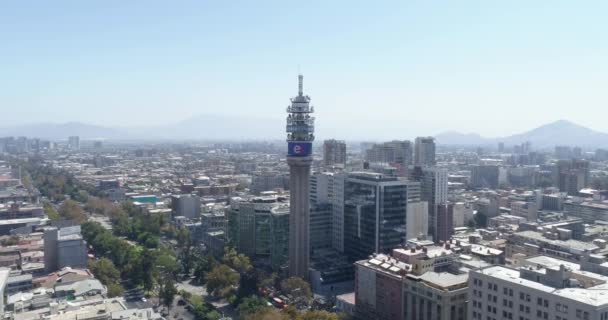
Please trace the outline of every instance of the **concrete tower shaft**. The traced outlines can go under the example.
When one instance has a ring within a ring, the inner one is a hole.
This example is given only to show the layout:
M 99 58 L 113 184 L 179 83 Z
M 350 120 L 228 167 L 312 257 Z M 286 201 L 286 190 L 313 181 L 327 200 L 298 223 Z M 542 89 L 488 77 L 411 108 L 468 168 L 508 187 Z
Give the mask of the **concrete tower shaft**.
M 287 161 L 290 168 L 290 198 L 289 275 L 308 279 L 309 257 L 309 183 L 312 160 L 312 143 L 314 139 L 314 118 L 310 115 L 315 111 L 310 105 L 310 97 L 303 95 L 303 75 L 298 76 L 298 95 L 291 99 L 291 105 L 287 107 L 288 114 L 286 124 L 288 151 Z

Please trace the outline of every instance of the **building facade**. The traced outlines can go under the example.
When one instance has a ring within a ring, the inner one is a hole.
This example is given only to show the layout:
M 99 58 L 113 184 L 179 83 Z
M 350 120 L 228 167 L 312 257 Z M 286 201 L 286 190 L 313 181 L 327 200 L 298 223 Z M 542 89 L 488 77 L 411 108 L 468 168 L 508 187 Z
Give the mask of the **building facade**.
M 346 165 L 346 145 L 345 141 L 331 139 L 329 140 L 325 140 L 323 146 L 323 163 L 325 166 Z
M 392 249 L 404 244 L 406 236 L 407 192 L 407 181 L 392 177 L 386 177 L 379 174 L 367 173 L 352 174 L 346 179 L 344 195 L 344 251 L 351 261 L 359 260 L 368 256 L 373 253 L 390 253 Z
M 435 141 L 433 137 L 417 137 L 415 140 L 414 165 L 421 166 L 434 166 L 436 163 L 436 150 Z

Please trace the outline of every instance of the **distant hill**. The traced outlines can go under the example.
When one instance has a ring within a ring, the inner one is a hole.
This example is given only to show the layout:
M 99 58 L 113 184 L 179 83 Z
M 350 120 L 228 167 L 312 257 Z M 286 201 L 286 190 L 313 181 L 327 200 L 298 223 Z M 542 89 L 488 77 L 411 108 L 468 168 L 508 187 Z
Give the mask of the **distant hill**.
M 480 145 L 495 144 L 499 142 L 503 142 L 508 145 L 520 144 L 529 140 L 535 148 L 547 148 L 560 145 L 587 147 L 608 147 L 608 133 L 598 132 L 566 120 L 560 120 L 539 127 L 523 133 L 501 138 L 485 138 L 475 134 L 464 134 L 456 132 L 448 132 L 439 134 L 435 136 L 438 144 L 455 145 Z
M 0 128 L 0 137 L 9 136 L 20 136 L 33 137 L 54 140 L 65 140 L 70 136 L 76 135 L 81 137 L 81 139 L 120 139 L 125 136 L 125 132 L 123 130 L 100 126 L 85 124 L 77 122 L 62 123 L 64 124 L 47 123 L 30 124 L 10 127 Z
M 168 139 L 182 140 L 186 139 L 199 140 L 241 140 L 282 139 L 285 128 L 284 119 L 243 116 L 215 115 L 209 115 L 196 116 L 176 123 L 155 126 L 118 128 L 93 125 L 76 122 L 70 122 L 61 124 L 51 123 L 42 123 L 0 128 L 0 137 L 9 136 L 20 136 L 35 137 L 53 140 L 65 140 L 72 135 L 78 135 L 84 140 L 98 139 L 115 140 L 133 140 L 138 139 L 145 140 Z M 487 138 L 475 133 L 444 132 L 435 136 L 438 144 L 451 145 L 494 145 L 499 142 L 503 142 L 507 145 L 512 145 L 530 141 L 535 148 L 550 148 L 556 145 L 565 145 L 587 147 L 608 147 L 608 134 L 592 130 L 565 120 L 559 120 L 522 133 L 500 138 Z M 337 124 L 328 127 L 335 131 L 342 127 Z M 385 130 L 396 131 L 400 129 L 390 127 Z
M 466 134 L 454 131 L 448 131 L 435 136 L 436 141 L 440 144 L 451 145 L 482 145 L 492 143 L 492 140 L 483 137 L 478 134 L 474 133 Z
M 154 126 L 117 128 L 100 126 L 74 122 L 60 124 L 52 123 L 42 123 L 0 128 L 0 137 L 9 136 L 19 136 L 34 137 L 52 140 L 66 140 L 69 136 L 78 135 L 82 140 L 101 139 L 111 140 L 150 139 L 161 139 L 230 140 L 272 139 L 281 138 L 284 131 L 284 120 L 271 119 L 267 118 L 213 115 L 200 115 L 176 123 Z

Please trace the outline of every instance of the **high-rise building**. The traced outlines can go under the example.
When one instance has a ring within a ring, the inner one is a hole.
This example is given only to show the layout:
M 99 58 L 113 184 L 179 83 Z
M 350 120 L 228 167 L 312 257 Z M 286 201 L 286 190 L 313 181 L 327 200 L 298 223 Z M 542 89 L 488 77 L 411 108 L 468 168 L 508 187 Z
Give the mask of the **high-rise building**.
M 370 162 L 387 163 L 400 166 L 404 173 L 407 173 L 408 166 L 412 164 L 413 158 L 412 142 L 406 140 L 396 140 L 387 142 L 379 144 L 373 144 L 370 148 L 366 150 L 365 156 L 367 161 Z
M 421 235 L 426 236 L 428 229 L 428 203 L 424 201 L 420 201 L 416 202 L 408 202 L 407 206 L 406 227 L 406 237 L 409 239 L 415 238 Z
M 316 249 L 327 248 L 335 248 L 334 243 L 334 232 L 341 234 L 342 223 L 340 218 L 343 214 L 341 209 L 343 205 L 343 191 L 337 186 L 340 182 L 342 175 L 329 172 L 316 172 L 311 176 L 310 183 L 310 203 L 311 207 L 310 218 L 310 248 L 313 253 Z M 334 229 L 334 223 L 338 225 Z
M 414 165 L 421 166 L 434 166 L 436 163 L 436 149 L 435 142 L 433 137 L 417 137 L 415 140 L 414 161 Z
M 75 150 L 79 150 L 80 148 L 80 141 L 79 136 L 70 136 L 68 139 L 68 145 L 69 149 Z
M 471 168 L 471 179 L 470 186 L 474 188 L 490 188 L 494 189 L 498 188 L 499 184 L 499 167 L 495 165 L 476 165 Z
M 253 173 L 252 178 L 251 189 L 250 187 L 251 193 L 258 195 L 264 191 L 272 191 L 276 189 L 284 189 L 287 187 L 288 179 L 285 174 L 277 171 L 270 171 L 266 170 L 264 171 L 257 171 Z
M 314 139 L 314 117 L 310 115 L 314 112 L 314 108 L 310 106 L 310 97 L 303 94 L 303 76 L 299 74 L 299 88 L 298 95 L 291 99 L 291 104 L 287 109 L 288 114 L 286 127 L 288 148 L 287 162 L 290 168 L 290 210 L 289 253 L 289 275 L 308 279 L 309 259 L 309 183 L 312 160 L 312 143 Z
M 181 195 L 173 195 L 171 198 L 171 205 L 173 212 L 174 216 L 183 216 L 190 219 L 195 219 L 200 218 L 201 210 L 201 204 L 200 197 L 196 195 L 186 194 Z
M 228 222 L 229 237 L 231 242 L 238 251 L 246 255 L 257 262 L 269 264 L 276 271 L 284 267 L 288 260 L 289 210 L 289 205 L 284 203 L 284 199 L 273 196 L 268 196 L 264 197 L 257 197 L 250 200 L 243 200 L 232 203 L 228 212 L 229 217 Z
M 310 233 L 310 247 L 311 253 L 314 257 L 315 250 L 332 248 L 332 207 L 331 203 L 320 203 L 318 204 L 311 204 L 310 221 L 310 225 L 309 229 Z
M 323 162 L 325 166 L 344 165 L 346 164 L 346 143 L 343 141 L 331 139 L 332 140 L 325 140 L 323 146 Z
M 374 173 L 358 173 L 349 175 L 346 180 L 344 190 L 344 251 L 352 262 L 366 257 L 373 253 L 390 253 L 392 249 L 396 248 L 404 244 L 406 239 L 406 232 L 407 196 L 408 182 L 394 177 L 388 177 Z
M 446 169 L 441 168 L 416 166 L 410 172 L 409 177 L 413 180 L 421 183 L 421 200 L 427 202 L 429 210 L 428 234 L 429 234 L 436 238 L 437 220 L 437 215 L 438 205 L 445 203 L 448 199 L 448 173 Z
M 498 151 L 499 153 L 503 153 L 505 149 L 505 147 L 504 142 L 499 142 L 498 145 Z
M 435 241 L 437 242 L 446 241 L 450 239 L 454 232 L 453 220 L 454 214 L 454 203 L 440 203 L 437 208 L 436 227 L 436 232 Z
M 589 162 L 585 160 L 561 160 L 557 162 L 556 171 L 556 184 L 561 192 L 566 192 L 570 195 L 577 196 L 580 190 L 588 186 L 589 182 Z

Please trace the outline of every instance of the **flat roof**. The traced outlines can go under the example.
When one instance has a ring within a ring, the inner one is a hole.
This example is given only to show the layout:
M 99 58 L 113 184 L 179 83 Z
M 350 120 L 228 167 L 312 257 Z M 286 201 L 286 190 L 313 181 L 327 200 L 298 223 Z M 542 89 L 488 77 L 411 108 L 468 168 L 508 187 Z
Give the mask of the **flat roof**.
M 514 233 L 514 235 L 520 236 L 533 239 L 547 243 L 550 243 L 556 245 L 560 245 L 564 247 L 580 250 L 587 250 L 591 251 L 599 249 L 599 247 L 591 243 L 571 239 L 569 240 L 554 240 L 544 237 L 542 233 L 535 231 L 527 230 L 529 231 L 523 231 Z
M 468 281 L 468 274 L 458 274 L 458 275 L 446 272 L 439 273 L 431 271 L 427 271 L 422 275 L 418 278 L 430 284 L 443 288 L 466 285 Z
M 533 281 L 525 279 L 520 277 L 520 271 L 501 266 L 495 266 L 477 271 L 478 273 L 526 287 L 558 296 L 562 297 L 564 299 L 575 301 L 594 306 L 599 306 L 608 305 L 608 289 L 598 286 L 584 289 L 580 288 L 572 288 L 558 289 Z
M 42 220 L 42 218 L 23 218 L 19 219 L 16 219 L 0 220 L 0 225 L 8 225 L 15 224 L 26 223 L 41 222 Z

